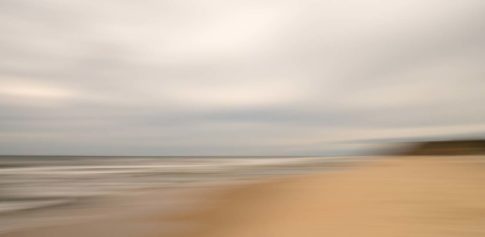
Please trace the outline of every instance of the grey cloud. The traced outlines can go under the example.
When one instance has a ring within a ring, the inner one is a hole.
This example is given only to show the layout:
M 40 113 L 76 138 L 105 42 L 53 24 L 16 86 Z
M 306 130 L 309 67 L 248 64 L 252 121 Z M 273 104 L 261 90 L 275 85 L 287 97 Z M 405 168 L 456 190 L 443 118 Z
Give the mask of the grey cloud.
M 95 2 L 43 0 L 8 0 L 0 2 L 0 153 L 22 154 L 159 154 L 324 154 L 332 151 L 361 149 L 344 141 L 365 140 L 366 130 L 369 137 L 404 137 L 404 131 L 416 132 L 415 136 L 435 136 L 435 130 L 442 130 L 439 136 L 453 136 L 456 126 L 476 126 L 480 130 L 485 122 L 485 111 L 480 103 L 485 99 L 482 62 L 485 57 L 484 25 L 485 5 L 482 1 L 397 1 L 281 1 L 153 1 L 125 2 L 105 0 Z

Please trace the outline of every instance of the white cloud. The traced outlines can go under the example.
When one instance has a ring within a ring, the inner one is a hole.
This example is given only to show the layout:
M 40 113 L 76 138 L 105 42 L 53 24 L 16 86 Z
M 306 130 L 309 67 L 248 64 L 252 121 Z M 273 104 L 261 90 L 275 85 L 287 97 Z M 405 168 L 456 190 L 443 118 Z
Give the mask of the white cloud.
M 355 139 L 433 135 L 444 136 L 461 131 L 467 133 L 482 132 L 485 113 L 482 104 L 485 99 L 483 62 L 485 58 L 485 0 L 359 0 L 337 1 L 289 0 L 254 0 L 160 1 L 156 0 L 128 1 L 102 0 L 98 1 L 16 0 L 0 2 L 0 51 L 0 132 L 7 143 L 0 143 L 0 147 L 21 151 L 30 144 L 29 134 L 44 134 L 46 138 L 41 151 L 54 151 L 60 148 L 81 154 L 87 146 L 100 153 L 121 149 L 125 152 L 144 150 L 149 154 L 180 153 L 199 150 L 213 153 L 224 152 L 263 151 L 269 153 L 296 151 L 318 151 L 319 147 Z M 63 141 L 54 146 L 47 141 L 55 129 L 55 138 Z
M 44 106 L 61 105 L 66 103 L 78 96 L 76 91 L 57 85 L 51 85 L 46 83 L 29 81 L 24 80 L 20 81 L 16 80 L 8 80 L 2 79 L 0 82 L 0 99 L 2 100 L 1 104 L 11 104 L 35 106 Z

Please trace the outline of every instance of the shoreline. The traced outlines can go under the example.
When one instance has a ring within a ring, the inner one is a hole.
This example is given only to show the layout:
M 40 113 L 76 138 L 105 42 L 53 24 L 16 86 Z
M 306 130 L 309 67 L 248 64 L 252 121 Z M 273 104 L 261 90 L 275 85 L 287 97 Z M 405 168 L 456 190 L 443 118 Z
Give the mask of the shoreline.
M 414 236 L 438 237 L 445 236 L 485 236 L 485 177 L 485 156 L 454 156 L 452 157 L 400 157 L 378 158 L 373 161 L 361 163 L 342 172 L 333 172 L 269 178 L 258 181 L 240 182 L 215 185 L 208 187 L 196 187 L 172 193 L 170 198 L 162 191 L 153 190 L 143 194 L 138 193 L 124 205 L 121 201 L 113 210 L 107 211 L 102 218 L 89 218 L 85 221 L 48 227 L 34 228 L 2 234 L 1 237 L 62 236 L 86 236 L 207 237 L 328 236 L 357 236 L 361 237 Z
M 111 216 L 123 215 L 130 216 L 130 212 L 138 213 L 143 212 L 144 204 L 157 198 L 159 203 L 151 204 L 154 208 L 162 212 L 166 209 L 186 209 L 184 202 L 176 204 L 178 200 L 193 199 L 193 202 L 201 201 L 207 193 L 211 193 L 216 189 L 222 189 L 243 184 L 259 182 L 265 180 L 308 173 L 315 173 L 345 170 L 367 158 L 363 157 L 347 157 L 343 159 L 332 157 L 319 157 L 317 158 L 287 159 L 256 159 L 250 159 L 246 161 L 230 160 L 225 163 L 232 163 L 243 164 L 234 166 L 232 171 L 226 170 L 213 170 L 210 176 L 220 175 L 217 179 L 204 177 L 196 181 L 192 176 L 190 182 L 176 183 L 176 181 L 185 178 L 184 173 L 180 176 L 173 176 L 177 180 L 165 182 L 161 185 L 145 185 L 141 183 L 140 187 L 122 190 L 103 195 L 70 198 L 66 205 L 57 206 L 43 205 L 34 209 L 20 210 L 19 206 L 13 208 L 17 209 L 0 215 L 0 236 L 5 233 L 26 232 L 35 228 L 53 228 L 57 226 L 69 225 L 78 222 L 85 222 L 105 216 L 109 220 Z M 186 169 L 188 173 L 193 173 L 193 169 L 189 165 Z M 157 165 L 165 165 L 165 160 L 158 161 Z M 175 160 L 182 164 L 188 162 L 185 160 Z M 164 203 L 176 202 L 169 207 Z M 54 163 L 65 170 L 63 164 Z M 207 162 L 197 160 L 201 165 Z M 81 168 L 89 170 L 89 165 Z M 41 161 L 48 164 L 51 160 Z M 128 165 L 136 161 L 132 159 Z M 185 194 L 191 192 L 195 193 L 190 195 Z M 195 164 L 191 160 L 188 164 Z

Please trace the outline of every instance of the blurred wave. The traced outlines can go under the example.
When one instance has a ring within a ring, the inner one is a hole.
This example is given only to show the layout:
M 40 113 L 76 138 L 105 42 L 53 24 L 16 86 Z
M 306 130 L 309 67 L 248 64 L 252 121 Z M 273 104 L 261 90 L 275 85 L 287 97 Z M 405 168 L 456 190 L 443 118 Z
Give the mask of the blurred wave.
M 342 166 L 333 164 L 341 164 L 352 159 L 325 157 L 68 157 L 43 157 L 27 156 L 19 157 L 0 157 L 0 215 L 18 211 L 51 207 L 79 202 L 85 199 L 104 195 L 121 193 L 131 189 L 164 187 L 169 188 L 213 182 L 254 179 L 263 176 L 269 176 L 289 174 L 296 174 L 335 168 Z

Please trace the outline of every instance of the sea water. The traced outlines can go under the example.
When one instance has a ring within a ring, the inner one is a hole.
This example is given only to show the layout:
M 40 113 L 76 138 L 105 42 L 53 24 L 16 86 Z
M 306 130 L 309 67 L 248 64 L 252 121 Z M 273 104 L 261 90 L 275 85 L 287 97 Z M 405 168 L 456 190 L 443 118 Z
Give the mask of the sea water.
M 132 157 L 44 156 L 1 156 L 0 161 L 0 214 L 3 219 L 8 219 L 8 215 L 18 215 L 41 209 L 54 208 L 108 195 L 121 195 L 130 190 L 142 188 L 172 188 L 201 185 L 212 182 L 249 180 L 282 175 L 300 174 L 314 172 L 329 171 L 341 168 L 343 164 L 359 158 L 331 157 Z

